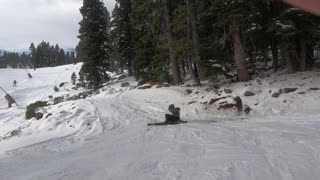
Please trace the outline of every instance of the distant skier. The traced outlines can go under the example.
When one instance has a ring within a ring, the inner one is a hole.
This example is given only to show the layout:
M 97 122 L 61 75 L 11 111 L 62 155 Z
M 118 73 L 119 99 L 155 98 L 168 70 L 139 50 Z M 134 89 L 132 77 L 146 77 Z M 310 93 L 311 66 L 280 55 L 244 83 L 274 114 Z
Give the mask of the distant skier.
M 17 81 L 15 79 L 13 82 L 13 87 L 17 87 Z
M 180 116 L 180 108 L 178 107 L 176 107 L 172 104 L 170 104 L 168 108 L 169 112 L 171 112 L 172 115 L 168 114 L 165 115 L 166 121 L 168 123 L 173 123 L 181 121 Z

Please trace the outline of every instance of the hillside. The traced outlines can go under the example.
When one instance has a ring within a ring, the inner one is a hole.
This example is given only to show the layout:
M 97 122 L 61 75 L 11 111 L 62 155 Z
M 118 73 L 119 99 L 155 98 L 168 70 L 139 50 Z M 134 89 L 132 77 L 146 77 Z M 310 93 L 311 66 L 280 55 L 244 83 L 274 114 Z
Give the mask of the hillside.
M 235 179 L 239 180 L 258 179 L 318 179 L 320 160 L 319 107 L 320 70 L 289 75 L 284 71 L 271 75 L 266 74 L 247 83 L 236 83 L 212 84 L 204 81 L 202 87 L 194 87 L 188 82 L 181 86 L 165 87 L 154 86 L 146 89 L 136 88 L 137 83 L 131 78 L 119 79 L 115 74 L 113 80 L 98 92 L 94 92 L 85 99 L 71 100 L 46 107 L 40 111 L 45 115 L 41 120 L 25 120 L 24 114 L 26 105 L 39 100 L 52 102 L 54 98 L 64 96 L 65 99 L 86 91 L 82 89 L 74 90 L 70 79 L 72 72 L 78 72 L 81 64 L 48 68 L 44 68 L 31 71 L 33 78 L 28 80 L 25 70 L 0 69 L 0 83 L 16 100 L 19 106 L 8 109 L 4 98 L 0 98 L 0 172 L 3 179 L 108 179 Z M 190 122 L 186 124 L 159 127 L 147 127 L 147 123 L 164 121 L 164 116 L 170 103 L 182 108 L 181 118 Z M 224 105 L 233 104 L 236 96 L 241 98 L 243 110 L 250 106 L 251 111 L 247 114 L 243 112 L 239 114 L 236 107 L 218 109 Z M 13 80 L 17 80 L 19 87 L 12 87 Z M 59 92 L 54 91 L 55 86 L 60 88 Z M 122 87 L 124 82 L 128 82 L 127 87 Z M 63 82 L 67 83 L 61 87 L 58 86 Z

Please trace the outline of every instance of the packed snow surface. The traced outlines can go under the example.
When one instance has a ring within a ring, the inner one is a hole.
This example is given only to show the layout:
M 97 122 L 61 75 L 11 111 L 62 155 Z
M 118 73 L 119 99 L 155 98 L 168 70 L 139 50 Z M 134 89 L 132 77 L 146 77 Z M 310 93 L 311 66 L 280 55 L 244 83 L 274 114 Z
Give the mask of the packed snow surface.
M 319 93 L 315 89 L 319 84 L 319 72 L 309 72 L 293 75 L 280 75 L 257 81 L 253 80 L 250 85 L 242 83 L 230 84 L 225 87 L 233 90 L 233 96 L 240 96 L 245 104 L 253 109 L 251 115 L 239 115 L 232 111 L 218 111 L 215 106 L 204 102 L 216 97 L 215 93 L 206 91 L 207 87 L 167 87 L 142 90 L 133 88 L 137 84 L 131 78 L 115 81 L 104 87 L 100 92 L 85 99 L 64 102 L 43 108 L 44 116 L 41 120 L 24 120 L 25 106 L 38 100 L 50 100 L 49 96 L 71 96 L 83 91 L 83 89 L 73 90 L 70 80 L 72 72 L 78 72 L 81 64 L 49 68 L 44 68 L 30 71 L 34 78 L 29 79 L 25 70 L 0 69 L 0 85 L 17 100 L 18 106 L 8 109 L 4 98 L 0 99 L 0 179 L 7 180 L 70 180 L 130 179 L 143 180 L 155 179 L 182 180 L 206 179 L 227 180 L 318 180 L 320 175 L 320 132 Z M 154 127 L 147 127 L 146 123 L 163 121 L 167 106 L 172 103 L 182 108 L 182 120 L 190 121 L 186 124 Z M 286 87 L 300 88 L 295 92 L 283 94 L 278 98 L 272 98 L 270 93 Z M 244 98 L 243 92 L 247 90 L 253 91 L 257 96 Z M 130 82 L 130 87 L 121 87 L 121 82 Z M 12 87 L 13 80 L 17 80 L 18 86 Z M 185 89 L 192 89 L 192 93 L 187 95 Z M 59 87 L 60 91 L 54 92 L 54 86 Z M 60 82 L 68 82 L 60 88 Z M 2 97 L 6 94 L 0 93 Z

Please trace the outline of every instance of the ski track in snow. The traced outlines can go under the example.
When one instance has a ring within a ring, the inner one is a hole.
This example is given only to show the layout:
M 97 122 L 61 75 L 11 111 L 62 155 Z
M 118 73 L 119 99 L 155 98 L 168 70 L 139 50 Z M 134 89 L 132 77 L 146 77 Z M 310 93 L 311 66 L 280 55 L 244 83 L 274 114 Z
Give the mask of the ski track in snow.
M 139 180 L 146 179 L 191 180 L 195 179 L 236 180 L 298 180 L 302 179 L 317 180 L 320 174 L 320 115 L 273 116 L 265 118 L 254 118 L 239 120 L 228 119 L 213 121 L 209 119 L 201 121 L 191 118 L 198 115 L 197 113 L 189 117 L 190 123 L 170 126 L 152 127 L 145 126 L 150 122 L 158 122 L 164 120 L 164 108 L 172 97 L 166 97 L 155 89 L 152 96 L 140 90 L 122 91 L 116 85 L 107 88 L 105 93 L 82 100 L 64 103 L 57 105 L 47 111 L 60 112 L 59 106 L 69 111 L 61 115 L 54 115 L 46 120 L 42 120 L 30 123 L 24 120 L 24 109 L 6 109 L 3 104 L 0 108 L 0 131 L 14 126 L 22 127 L 22 132 L 31 127 L 30 135 L 23 134 L 19 137 L 15 137 L 0 142 L 0 147 L 9 148 L 2 143 L 16 142 L 21 143 L 18 139 L 31 142 L 27 145 L 11 149 L 0 156 L 0 179 L 11 180 L 30 180 L 45 179 L 50 180 L 129 179 Z M 22 94 L 18 98 L 22 103 L 27 104 L 34 100 L 34 96 L 25 98 L 23 89 L 9 91 L 15 94 Z M 49 132 L 47 128 L 56 121 L 61 123 Z M 40 93 L 36 98 L 44 98 L 51 94 Z M 43 86 L 52 88 L 53 84 L 61 83 L 54 81 Z M 29 137 L 36 138 L 46 137 L 43 141 L 25 138 Z M 75 128 L 71 128 L 65 123 L 69 121 Z M 140 96 L 140 91 L 147 97 Z M 164 90 L 164 94 L 172 91 Z M 176 98 L 179 102 L 179 97 L 175 93 Z M 64 78 L 68 81 L 69 75 Z

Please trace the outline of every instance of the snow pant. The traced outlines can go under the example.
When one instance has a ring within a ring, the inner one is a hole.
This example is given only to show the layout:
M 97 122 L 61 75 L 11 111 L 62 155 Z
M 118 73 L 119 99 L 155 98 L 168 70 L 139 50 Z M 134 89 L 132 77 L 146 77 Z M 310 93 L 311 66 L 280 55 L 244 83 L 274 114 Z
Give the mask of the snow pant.
M 181 120 L 179 119 L 181 118 L 168 114 L 166 114 L 165 117 L 166 120 L 164 121 L 168 123 L 173 123 Z

